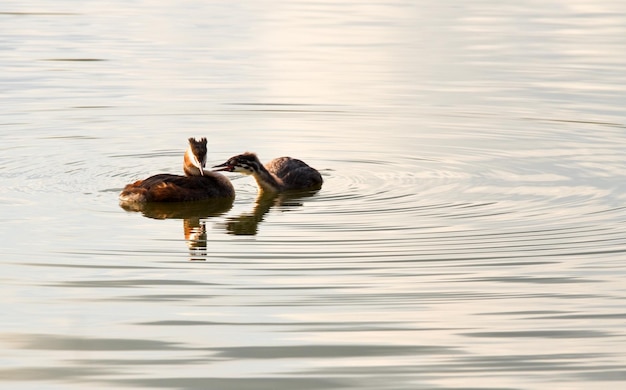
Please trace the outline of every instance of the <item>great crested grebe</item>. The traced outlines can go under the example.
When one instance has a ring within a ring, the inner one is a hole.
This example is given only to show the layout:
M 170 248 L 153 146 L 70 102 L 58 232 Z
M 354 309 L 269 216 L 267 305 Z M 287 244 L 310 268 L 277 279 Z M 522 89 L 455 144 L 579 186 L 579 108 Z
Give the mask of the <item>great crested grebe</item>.
M 235 192 L 230 180 L 221 174 L 203 170 L 206 163 L 207 145 L 206 137 L 201 139 L 189 138 L 189 147 L 184 156 L 183 168 L 186 176 L 167 174 L 158 174 L 125 186 L 119 197 L 121 203 L 172 202 L 178 202 L 204 200 L 214 198 L 235 198 Z
M 231 157 L 224 163 L 213 167 L 215 171 L 220 171 L 237 172 L 248 175 L 252 175 L 255 179 L 261 191 L 272 192 L 279 192 L 291 190 L 319 189 L 322 185 L 323 181 L 319 172 L 302 161 L 289 157 L 281 157 L 272 160 L 264 166 L 254 153 L 246 152 L 246 153 Z

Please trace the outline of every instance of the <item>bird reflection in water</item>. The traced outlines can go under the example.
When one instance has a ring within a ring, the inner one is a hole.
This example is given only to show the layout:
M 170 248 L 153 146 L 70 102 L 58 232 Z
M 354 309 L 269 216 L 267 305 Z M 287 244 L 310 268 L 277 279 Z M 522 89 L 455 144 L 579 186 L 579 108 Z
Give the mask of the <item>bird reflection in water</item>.
M 319 190 L 294 191 L 290 191 L 279 193 L 268 192 L 260 191 L 257 197 L 252 211 L 243 213 L 237 216 L 228 217 L 223 224 L 223 226 L 229 234 L 240 235 L 257 235 L 259 224 L 263 221 L 266 214 L 274 207 L 286 210 L 295 207 L 299 207 L 303 205 L 302 200 L 316 194 Z
M 233 200 L 229 199 L 203 201 L 168 203 L 141 203 L 119 204 L 127 211 L 140 212 L 146 217 L 156 219 L 183 219 L 184 236 L 190 252 L 190 261 L 206 261 L 209 255 L 207 248 L 207 232 L 206 225 L 210 218 L 218 217 L 228 212 L 233 207 Z M 216 223 L 218 227 L 223 228 L 228 234 L 239 235 L 256 235 L 260 224 L 264 220 L 265 216 L 273 207 L 285 211 L 304 205 L 303 200 L 316 194 L 319 190 L 309 190 L 305 191 L 290 191 L 279 193 L 259 192 L 252 211 L 242 213 L 237 216 L 229 216 L 222 222 Z
M 219 216 L 229 211 L 232 207 L 233 203 L 233 199 L 212 199 L 212 200 L 189 202 L 163 203 L 139 203 L 121 204 L 120 206 L 127 211 L 141 212 L 146 217 L 156 219 L 183 219 L 184 236 L 189 248 L 192 261 L 205 261 L 207 256 L 207 246 L 206 219 Z

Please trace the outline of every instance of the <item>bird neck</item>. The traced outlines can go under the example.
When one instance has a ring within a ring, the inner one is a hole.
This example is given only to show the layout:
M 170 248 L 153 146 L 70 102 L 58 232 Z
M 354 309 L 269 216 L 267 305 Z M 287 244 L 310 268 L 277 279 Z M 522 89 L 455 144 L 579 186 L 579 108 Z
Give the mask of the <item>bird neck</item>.
M 184 157 L 183 169 L 186 176 L 202 176 L 202 174 L 199 168 L 194 165 L 193 160 L 193 155 L 191 149 L 188 149 L 185 154 Z
M 275 175 L 268 171 L 263 165 L 259 165 L 259 169 L 253 173 L 253 175 L 259 187 L 262 191 L 269 192 L 278 192 L 284 189 L 284 184 L 282 180 Z

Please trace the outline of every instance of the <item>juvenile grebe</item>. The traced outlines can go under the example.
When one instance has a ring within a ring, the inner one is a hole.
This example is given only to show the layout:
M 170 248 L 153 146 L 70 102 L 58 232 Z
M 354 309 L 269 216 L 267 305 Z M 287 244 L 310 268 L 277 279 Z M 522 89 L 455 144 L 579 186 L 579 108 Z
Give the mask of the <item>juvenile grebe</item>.
M 224 163 L 213 167 L 217 171 L 237 172 L 248 175 L 252 175 L 255 179 L 261 191 L 272 192 L 278 192 L 291 190 L 317 189 L 321 188 L 323 181 L 319 172 L 302 161 L 288 157 L 281 157 L 272 160 L 264 166 L 254 153 L 248 152 L 232 157 Z
M 189 147 L 184 156 L 184 163 L 183 168 L 186 176 L 167 174 L 158 174 L 143 180 L 139 180 L 126 186 L 120 194 L 119 198 L 122 203 L 171 202 L 195 201 L 216 198 L 234 198 L 235 192 L 230 180 L 221 174 L 203 170 L 206 163 L 207 145 L 206 137 L 199 140 L 189 138 Z

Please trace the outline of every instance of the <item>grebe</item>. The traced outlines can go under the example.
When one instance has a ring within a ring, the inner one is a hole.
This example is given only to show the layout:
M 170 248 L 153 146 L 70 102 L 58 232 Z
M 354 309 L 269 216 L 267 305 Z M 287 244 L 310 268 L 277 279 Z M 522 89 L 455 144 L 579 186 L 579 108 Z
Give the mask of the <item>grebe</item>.
M 279 192 L 291 190 L 319 189 L 322 185 L 323 181 L 319 172 L 302 161 L 288 157 L 281 157 L 272 160 L 264 166 L 254 153 L 248 152 L 232 157 L 222 164 L 213 167 L 215 171 L 220 171 L 237 172 L 248 175 L 252 175 L 255 179 L 261 191 L 272 192 Z
M 184 156 L 184 163 L 183 168 L 186 176 L 167 174 L 158 174 L 143 180 L 139 180 L 134 183 L 126 185 L 119 197 L 121 203 L 170 202 L 196 201 L 217 198 L 235 198 L 235 192 L 230 180 L 221 174 L 203 170 L 206 163 L 207 145 L 206 137 L 198 140 L 189 137 L 189 147 Z

